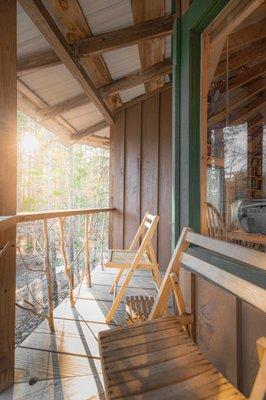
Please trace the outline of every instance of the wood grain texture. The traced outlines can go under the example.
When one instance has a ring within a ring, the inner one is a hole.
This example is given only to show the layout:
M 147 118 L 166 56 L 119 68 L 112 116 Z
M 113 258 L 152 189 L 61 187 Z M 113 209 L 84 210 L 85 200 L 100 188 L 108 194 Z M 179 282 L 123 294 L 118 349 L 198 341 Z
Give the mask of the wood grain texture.
M 160 221 L 158 229 L 158 261 L 161 269 L 165 270 L 171 257 L 171 250 L 170 245 L 166 245 L 166 243 L 171 243 L 172 230 L 171 227 L 171 196 L 172 178 L 171 173 L 172 165 L 171 160 L 172 138 L 172 122 L 171 118 L 172 112 L 172 99 L 171 90 L 169 90 L 160 94 L 160 119 L 159 152 L 159 202 L 158 213 L 160 216 Z
M 46 0 L 47 5 L 50 9 L 52 14 L 65 37 L 70 44 L 72 44 L 85 37 L 92 37 L 92 33 L 82 10 L 79 4 L 78 0 L 69 0 L 65 1 L 57 0 Z M 100 55 L 95 57 L 85 57 L 82 62 L 83 65 L 97 88 L 107 84 L 112 81 L 109 71 L 102 57 Z M 122 104 L 121 100 L 118 94 L 117 94 L 108 98 L 108 102 L 111 107 L 116 107 Z
M 145 0 L 141 1 L 137 0 L 132 0 L 131 3 L 134 22 L 137 23 L 160 17 L 162 17 L 165 13 L 165 4 L 164 0 Z M 158 38 L 156 39 L 148 39 L 143 42 L 139 44 L 139 50 L 142 69 L 146 69 L 152 65 L 163 61 L 164 55 L 164 38 Z M 155 79 L 150 82 L 146 83 L 145 87 L 147 92 L 154 90 L 164 85 L 164 77 L 160 77 Z
M 38 0 L 20 0 L 20 4 L 37 27 L 69 71 L 77 81 L 85 92 L 94 103 L 95 105 L 109 123 L 113 124 L 113 116 L 110 109 L 99 95 L 97 89 L 84 68 L 76 59 L 73 54 L 72 48 L 66 39 L 43 3 Z
M 8 0 L 0 3 L 0 69 L 1 73 L 0 82 L 0 188 L 0 216 L 16 215 L 16 168 L 17 164 L 16 121 L 17 112 L 16 107 L 17 98 L 16 97 L 16 39 L 16 0 Z M 11 227 L 7 230 L 0 233 L 0 247 L 4 246 L 8 242 L 10 243 L 9 247 L 1 258 L 0 263 L 0 360 L 0 391 L 12 383 L 13 379 L 14 357 L 15 315 L 16 255 L 15 249 L 16 241 L 16 227 Z
M 111 143 L 110 147 L 113 173 L 112 186 L 110 193 L 113 200 L 113 205 L 117 207 L 116 197 L 120 203 L 123 197 L 124 225 L 123 231 L 125 249 L 129 246 L 146 211 L 162 214 L 159 224 L 159 238 L 158 245 L 160 250 L 158 254 L 160 269 L 166 267 L 170 259 L 171 253 L 171 222 L 170 218 L 171 210 L 171 124 L 171 86 L 166 89 L 142 99 L 116 114 L 117 122 L 111 132 Z M 113 213 L 113 219 L 114 225 L 110 232 L 115 241 L 122 234 L 118 226 L 122 221 L 117 213 Z M 121 119 L 124 120 L 124 153 L 121 157 L 121 141 L 120 137 Z M 122 168 L 122 161 L 125 166 L 124 175 L 122 169 L 119 176 L 116 170 Z M 120 248 L 113 244 L 110 248 Z M 114 187 L 114 179 L 117 183 Z
M 142 107 L 142 166 L 141 189 L 141 210 L 142 218 L 147 211 L 153 214 L 158 214 L 158 190 L 159 186 L 158 173 L 159 162 L 158 158 L 159 140 L 159 96 L 158 94 L 144 101 Z M 157 250 L 157 234 L 153 239 L 153 243 L 155 251 Z
M 124 240 L 125 248 L 129 248 L 129 247 L 140 224 L 140 204 L 141 167 L 141 102 L 130 109 L 125 111 L 126 119 L 125 151 L 125 217 L 125 231 Z

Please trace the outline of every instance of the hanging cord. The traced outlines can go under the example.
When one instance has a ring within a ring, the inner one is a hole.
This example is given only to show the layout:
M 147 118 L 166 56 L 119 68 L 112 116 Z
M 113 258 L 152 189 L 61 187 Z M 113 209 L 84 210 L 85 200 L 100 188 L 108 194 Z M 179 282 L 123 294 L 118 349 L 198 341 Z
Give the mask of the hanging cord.
M 229 124 L 229 36 L 227 36 L 226 43 L 226 125 L 228 128 Z

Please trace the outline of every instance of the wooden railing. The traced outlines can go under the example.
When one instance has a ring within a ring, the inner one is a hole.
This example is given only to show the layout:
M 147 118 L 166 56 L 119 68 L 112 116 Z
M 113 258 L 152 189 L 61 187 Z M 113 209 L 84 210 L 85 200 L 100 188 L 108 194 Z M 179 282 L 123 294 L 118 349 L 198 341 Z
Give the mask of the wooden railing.
M 33 212 L 28 212 L 18 213 L 16 216 L 0 217 L 0 232 L 5 230 L 17 224 L 21 224 L 36 221 L 42 221 L 42 229 L 40 233 L 42 237 L 42 242 L 41 251 L 37 253 L 41 258 L 43 262 L 43 269 L 38 269 L 37 272 L 42 272 L 45 276 L 47 287 L 47 308 L 36 299 L 34 299 L 32 294 L 33 301 L 24 300 L 24 303 L 15 303 L 19 308 L 27 310 L 36 315 L 40 315 L 46 318 L 49 324 L 51 331 L 54 331 L 53 313 L 54 309 L 53 292 L 53 286 L 51 272 L 50 253 L 49 234 L 49 230 L 57 221 L 60 241 L 60 250 L 64 268 L 65 275 L 67 280 L 71 307 L 74 307 L 76 301 L 74 293 L 74 283 L 73 266 L 82 253 L 84 253 L 84 275 L 88 286 L 91 286 L 90 251 L 90 241 L 93 223 L 92 224 L 93 217 L 101 213 L 108 214 L 116 209 L 108 206 L 107 208 L 98 208 L 82 209 L 64 210 Z M 82 245 L 74 259 L 70 261 L 67 254 L 65 225 L 66 217 L 84 216 L 84 236 Z M 4 254 L 9 244 L 7 242 L 0 250 L 0 256 Z M 36 272 L 36 270 L 27 266 L 23 260 L 24 264 L 29 271 Z M 49 227 L 47 221 L 54 218 L 53 223 Z M 22 258 L 21 249 L 19 253 Z M 105 216 L 103 219 L 105 223 Z

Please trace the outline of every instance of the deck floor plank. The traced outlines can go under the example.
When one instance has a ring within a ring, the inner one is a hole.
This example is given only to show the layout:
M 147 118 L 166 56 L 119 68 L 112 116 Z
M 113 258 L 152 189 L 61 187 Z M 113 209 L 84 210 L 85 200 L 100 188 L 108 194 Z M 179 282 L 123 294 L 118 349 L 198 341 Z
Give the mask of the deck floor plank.
M 47 321 L 43 321 L 23 342 L 16 350 L 15 384 L 0 395 L 1 400 L 23 400 L 28 399 L 35 400 L 105 400 L 98 343 L 98 333 L 125 324 L 125 306 L 122 302 L 112 324 L 105 324 L 105 318 L 112 304 L 113 295 L 108 292 L 117 272 L 116 268 L 102 271 L 98 266 L 92 273 L 92 287 L 88 288 L 85 282 L 80 287 L 75 289 L 75 294 L 78 298 L 74 310 L 70 306 L 68 297 L 54 310 L 55 332 L 50 334 Z M 131 282 L 126 295 L 156 296 L 156 289 L 149 271 L 137 271 Z M 37 378 L 37 382 L 30 386 L 29 381 L 33 378 Z

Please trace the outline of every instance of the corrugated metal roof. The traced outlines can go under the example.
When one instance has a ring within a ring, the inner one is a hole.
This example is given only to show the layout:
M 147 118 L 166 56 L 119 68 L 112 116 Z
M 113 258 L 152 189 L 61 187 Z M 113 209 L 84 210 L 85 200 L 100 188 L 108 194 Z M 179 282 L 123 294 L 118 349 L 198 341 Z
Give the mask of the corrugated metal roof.
M 34 71 L 20 77 L 21 81 L 48 106 L 52 106 L 81 94 L 83 91 L 80 85 L 63 64 Z M 79 0 L 79 3 L 86 18 L 93 35 L 95 35 L 134 24 L 130 0 Z M 34 54 L 38 52 L 50 49 L 48 42 L 43 38 L 39 31 L 21 7 L 22 6 L 18 5 L 18 32 L 17 36 L 18 50 L 18 57 L 27 56 Z M 103 54 L 103 59 L 110 73 L 111 78 L 115 80 L 141 68 L 138 45 L 133 45 L 124 48 L 107 52 Z M 68 131 L 72 131 L 79 132 L 101 121 L 103 117 L 96 107 L 92 104 L 86 104 L 64 113 L 60 116 L 69 127 Z M 119 93 L 122 102 L 127 102 L 145 93 L 145 86 L 142 84 Z M 165 38 L 165 57 L 171 56 L 171 41 L 170 36 Z M 96 133 L 100 137 L 109 137 L 109 129 L 106 128 Z M 165 8 L 166 14 L 171 13 L 171 0 L 165 0 Z M 24 109 L 29 108 L 29 103 L 26 103 Z M 60 130 L 64 129 L 61 125 Z

